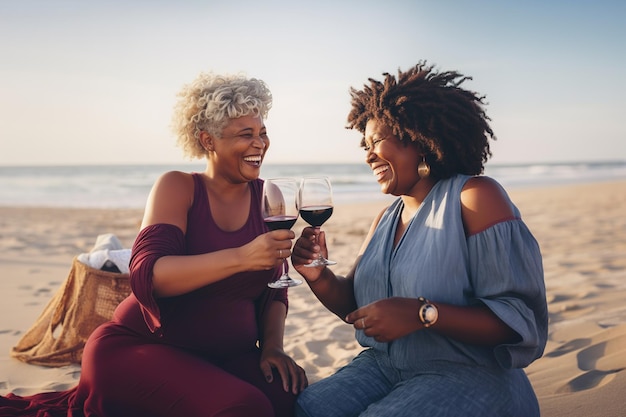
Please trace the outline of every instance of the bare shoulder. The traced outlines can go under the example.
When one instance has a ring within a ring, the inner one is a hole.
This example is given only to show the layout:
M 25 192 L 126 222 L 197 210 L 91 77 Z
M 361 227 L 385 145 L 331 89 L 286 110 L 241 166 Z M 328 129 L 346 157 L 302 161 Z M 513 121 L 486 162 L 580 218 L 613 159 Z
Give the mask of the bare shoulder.
M 500 222 L 513 219 L 515 216 L 508 197 L 502 186 L 492 178 L 484 176 L 470 178 L 464 186 L 461 193 L 461 201 L 462 213 L 466 234 L 470 235 L 478 233 Z
M 177 225 L 184 231 L 186 230 L 186 219 L 187 211 L 193 202 L 194 188 L 193 178 L 191 174 L 178 171 L 170 171 L 161 175 L 155 182 L 149 196 L 144 216 L 143 226 L 150 224 L 163 223 L 167 223 Z
M 167 189 L 171 187 L 176 189 L 181 188 L 193 188 L 193 183 L 192 174 L 180 171 L 169 171 L 164 173 L 159 176 L 155 183 L 155 188 L 163 188 Z
M 170 171 L 161 175 L 155 182 L 151 193 L 151 197 L 157 198 L 160 203 L 164 203 L 164 200 L 174 200 L 178 202 L 185 202 L 189 204 L 193 201 L 194 187 L 193 179 L 191 174 L 179 171 Z

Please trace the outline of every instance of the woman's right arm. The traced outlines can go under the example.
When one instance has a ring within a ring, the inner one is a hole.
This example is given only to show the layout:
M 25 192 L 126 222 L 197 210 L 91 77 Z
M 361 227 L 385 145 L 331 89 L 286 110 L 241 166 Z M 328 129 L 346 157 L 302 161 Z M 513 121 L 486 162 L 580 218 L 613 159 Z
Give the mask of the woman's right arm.
M 305 279 L 313 292 L 326 308 L 345 321 L 345 317 L 357 308 L 353 286 L 355 270 L 385 210 L 382 210 L 372 223 L 368 233 L 361 247 L 358 255 L 351 269 L 345 277 L 337 275 L 328 267 L 318 268 L 305 267 L 305 265 L 312 262 L 321 253 L 327 254 L 325 234 L 322 230 L 315 239 L 315 229 L 311 227 L 303 229 L 302 235 L 295 243 L 291 260 L 294 267 Z
M 251 270 L 265 270 L 273 268 L 278 264 L 277 254 L 279 249 L 285 250 L 286 234 L 294 232 L 282 230 L 262 234 L 244 246 L 204 254 L 180 256 L 163 256 L 155 262 L 152 273 L 153 292 L 156 297 L 166 297 L 184 294 L 225 278 L 239 272 Z M 186 233 L 188 210 L 193 202 L 194 188 L 193 180 L 190 174 L 174 171 L 163 174 L 156 182 L 149 196 L 141 228 L 156 224 L 172 224 Z

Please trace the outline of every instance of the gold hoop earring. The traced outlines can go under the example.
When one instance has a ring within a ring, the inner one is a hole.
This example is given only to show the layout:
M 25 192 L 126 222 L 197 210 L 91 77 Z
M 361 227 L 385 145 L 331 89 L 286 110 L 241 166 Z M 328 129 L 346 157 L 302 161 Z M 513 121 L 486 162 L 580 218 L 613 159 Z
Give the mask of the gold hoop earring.
M 417 173 L 418 171 L 418 176 L 422 179 L 428 178 L 430 175 L 431 170 L 430 166 L 425 160 L 425 156 L 423 156 L 421 161 L 418 165 Z

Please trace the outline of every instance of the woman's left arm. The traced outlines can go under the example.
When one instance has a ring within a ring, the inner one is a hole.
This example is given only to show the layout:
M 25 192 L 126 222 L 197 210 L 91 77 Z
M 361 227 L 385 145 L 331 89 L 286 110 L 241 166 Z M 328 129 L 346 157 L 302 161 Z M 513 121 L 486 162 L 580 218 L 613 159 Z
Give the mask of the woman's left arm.
M 438 319 L 429 329 L 464 343 L 476 345 L 491 346 L 507 343 L 516 343 L 520 336 L 501 320 L 486 306 L 478 306 L 464 307 L 430 301 L 438 311 Z M 354 311 L 346 317 L 346 321 L 353 324 L 356 330 L 364 330 L 364 334 L 380 342 L 390 342 L 416 331 L 426 328 L 419 318 L 419 312 L 423 303 L 418 299 L 412 298 L 391 297 L 373 302 Z
M 440 307 L 442 311 L 439 331 L 465 343 L 492 346 L 519 341 L 520 336 L 485 305 L 470 307 L 462 307 L 451 305 L 445 306 Z M 466 236 L 470 236 L 481 232 L 499 223 L 516 219 L 511 203 L 503 188 L 494 180 L 488 177 L 482 176 L 469 179 L 463 188 L 460 197 L 463 222 Z
M 261 324 L 262 338 L 262 343 L 261 347 L 262 353 L 260 367 L 268 382 L 273 382 L 273 369 L 275 368 L 281 377 L 284 390 L 297 394 L 303 390 L 308 384 L 304 369 L 299 366 L 295 361 L 284 352 L 283 345 L 283 341 L 287 308 L 283 302 L 279 301 L 271 301 L 268 306 Z

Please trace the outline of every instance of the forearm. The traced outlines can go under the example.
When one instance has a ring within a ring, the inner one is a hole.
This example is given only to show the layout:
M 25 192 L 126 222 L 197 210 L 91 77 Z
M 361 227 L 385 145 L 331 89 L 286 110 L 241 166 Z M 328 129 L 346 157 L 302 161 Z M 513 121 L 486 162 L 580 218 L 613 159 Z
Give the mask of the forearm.
M 354 325 L 355 329 L 364 331 L 365 335 L 371 337 L 380 342 L 390 342 L 415 332 L 435 332 L 446 337 L 468 344 L 484 346 L 494 346 L 506 343 L 514 343 L 519 341 L 519 335 L 503 322 L 485 306 L 463 307 L 429 301 L 436 307 L 438 313 L 437 318 L 430 317 L 431 323 L 429 327 L 420 319 L 420 309 L 424 304 L 417 298 L 392 297 L 375 301 L 352 312 L 346 316 L 346 321 Z
M 261 331 L 261 348 L 263 349 L 267 348 L 276 349 L 282 351 L 283 349 L 283 342 L 285 327 L 285 320 L 287 312 L 287 307 L 283 302 L 277 301 L 272 301 L 268 306 L 262 320 Z
M 519 340 L 520 336 L 501 320 L 489 309 L 485 306 L 467 307 L 463 307 L 446 304 L 439 304 L 435 302 L 430 302 L 436 305 L 439 311 L 437 322 L 429 329 L 464 343 L 486 346 L 494 346 L 506 343 L 514 343 Z M 420 321 L 419 327 L 424 328 Z M 420 305 L 419 300 L 416 304 Z
M 205 254 L 182 256 L 165 256 L 158 259 L 154 265 L 152 281 L 155 295 L 159 297 L 169 297 L 187 293 L 230 276 L 245 269 L 238 254 L 239 250 L 234 248 Z
M 357 308 L 356 301 L 354 295 L 353 280 L 345 277 L 335 275 L 327 266 L 321 273 L 320 278 L 313 282 L 307 281 L 312 291 L 324 306 L 343 320 L 345 320 L 346 315 Z

